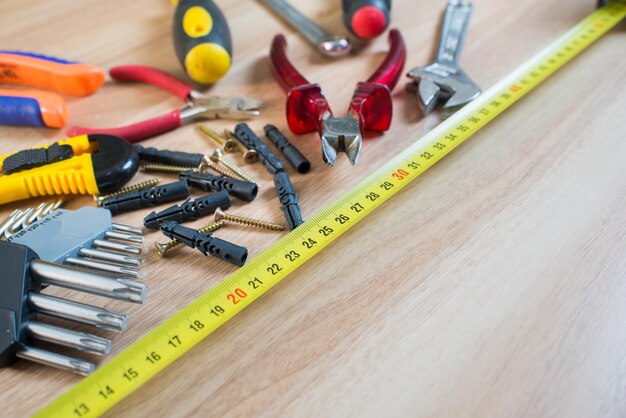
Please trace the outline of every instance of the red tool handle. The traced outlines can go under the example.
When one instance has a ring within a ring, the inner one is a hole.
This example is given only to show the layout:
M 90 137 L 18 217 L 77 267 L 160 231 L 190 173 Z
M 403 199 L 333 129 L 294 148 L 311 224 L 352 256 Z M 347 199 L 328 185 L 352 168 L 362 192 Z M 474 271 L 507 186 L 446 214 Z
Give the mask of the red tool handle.
M 318 84 L 311 84 L 296 70 L 287 57 L 286 52 L 287 43 L 284 35 L 276 35 L 272 42 L 270 53 L 270 62 L 273 74 L 283 89 L 288 92 L 286 107 L 286 112 L 289 129 L 295 134 L 300 134 L 317 131 L 321 132 L 323 119 L 327 116 L 332 114 L 329 105 Z
M 389 34 L 390 49 L 384 61 L 365 83 L 358 83 L 350 103 L 350 111 L 359 116 L 361 129 L 383 132 L 389 129 L 392 118 L 392 105 L 391 92 L 402 74 L 406 59 L 406 48 L 402 36 L 398 30 L 392 29 Z
M 116 80 L 125 81 L 133 81 L 146 83 L 154 85 L 170 92 L 178 96 L 184 101 L 188 101 L 188 97 L 193 90 L 193 87 L 189 85 L 169 74 L 151 67 L 138 65 L 125 65 L 111 68 L 109 72 L 111 77 Z
M 175 129 L 181 126 L 181 118 L 179 108 L 164 115 L 133 124 L 115 128 L 104 128 L 100 129 L 96 128 L 95 129 L 75 126 L 69 128 L 67 131 L 68 136 L 74 136 L 84 134 L 91 134 L 95 133 L 104 134 L 108 134 L 120 137 L 131 143 L 138 142 L 143 140 Z

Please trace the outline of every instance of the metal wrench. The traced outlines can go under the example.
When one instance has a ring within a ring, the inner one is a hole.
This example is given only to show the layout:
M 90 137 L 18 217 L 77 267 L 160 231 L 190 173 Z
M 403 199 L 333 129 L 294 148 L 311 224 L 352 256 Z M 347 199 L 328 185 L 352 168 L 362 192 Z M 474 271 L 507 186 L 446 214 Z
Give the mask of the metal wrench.
M 315 46 L 321 54 L 327 57 L 337 57 L 349 53 L 352 46 L 348 38 L 339 36 L 335 36 L 327 32 L 292 6 L 286 0 L 260 0 L 267 6 L 289 23 L 290 25 L 303 34 L 306 39 Z
M 439 98 L 447 100 L 443 107 L 447 109 L 459 108 L 479 96 L 482 92 L 480 88 L 463 72 L 459 65 L 458 61 L 466 34 L 472 11 L 471 1 L 463 0 L 449 0 L 444 17 L 437 54 L 434 62 L 424 67 L 417 67 L 409 71 L 407 76 L 414 80 L 414 84 L 418 83 L 417 90 L 420 107 L 424 115 L 430 113 L 434 108 Z

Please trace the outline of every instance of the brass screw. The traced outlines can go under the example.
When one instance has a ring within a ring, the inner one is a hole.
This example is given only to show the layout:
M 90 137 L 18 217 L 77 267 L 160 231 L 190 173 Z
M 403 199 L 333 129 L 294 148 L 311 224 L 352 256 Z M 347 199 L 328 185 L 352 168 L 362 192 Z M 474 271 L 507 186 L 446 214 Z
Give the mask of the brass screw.
M 147 180 L 133 185 L 127 186 L 115 192 L 106 195 L 100 196 L 94 195 L 94 199 L 98 207 L 100 207 L 106 199 L 123 194 L 144 189 L 150 187 L 152 187 L 159 183 L 160 179 L 158 178 L 152 178 Z
M 175 239 L 165 243 L 155 243 L 155 249 L 157 253 L 160 257 L 164 257 L 165 254 L 172 249 L 178 247 L 181 243 Z M 220 221 L 208 224 L 198 229 L 198 232 L 205 234 L 213 232 L 217 230 L 223 226 L 225 222 L 223 221 Z
M 237 176 L 231 171 L 227 169 L 220 166 L 212 161 L 209 157 L 205 157 L 203 160 L 203 168 L 207 167 L 227 177 L 235 179 L 241 179 Z M 205 170 L 200 170 L 203 171 Z
M 236 139 L 232 139 L 227 129 L 224 130 L 225 134 L 223 138 L 218 133 L 203 125 L 198 125 L 198 129 L 213 139 L 219 144 L 223 146 L 224 151 L 228 153 L 240 152 L 243 156 L 244 161 L 248 164 L 258 162 L 258 155 L 256 150 L 250 150 L 248 149 Z
M 249 218 L 239 216 L 231 215 L 225 213 L 219 208 L 215 211 L 214 218 L 215 222 L 224 221 L 228 221 L 240 224 L 259 228 L 273 230 L 278 231 L 282 231 L 286 228 L 281 225 Z
M 220 163 L 229 169 L 238 176 L 243 179 L 252 183 L 256 183 L 256 181 L 253 177 L 243 170 L 230 160 L 224 157 L 223 152 L 218 148 L 209 158 L 216 163 Z
M 141 167 L 142 171 L 147 172 L 153 172 L 176 173 L 181 173 L 187 171 L 200 171 L 199 167 L 193 167 L 179 166 L 163 164 L 146 164 Z

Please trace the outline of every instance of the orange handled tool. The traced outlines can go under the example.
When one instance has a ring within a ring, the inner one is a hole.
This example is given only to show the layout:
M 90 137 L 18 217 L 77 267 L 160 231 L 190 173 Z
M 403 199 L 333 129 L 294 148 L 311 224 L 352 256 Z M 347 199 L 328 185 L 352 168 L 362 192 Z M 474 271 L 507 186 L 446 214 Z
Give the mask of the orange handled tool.
M 6 51 L 0 50 L 0 83 L 24 85 L 41 88 L 65 94 L 81 96 L 92 94 L 104 83 L 105 73 L 99 68 L 95 66 L 32 53 L 17 51 Z

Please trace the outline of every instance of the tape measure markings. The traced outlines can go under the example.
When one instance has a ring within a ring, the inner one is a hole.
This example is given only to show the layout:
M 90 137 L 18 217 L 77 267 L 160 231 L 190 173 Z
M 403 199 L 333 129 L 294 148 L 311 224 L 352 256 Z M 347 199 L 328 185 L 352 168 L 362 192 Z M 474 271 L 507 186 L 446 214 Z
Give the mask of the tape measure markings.
M 343 195 L 317 213 L 294 231 L 282 238 L 249 262 L 164 322 L 40 411 L 35 416 L 91 417 L 104 413 L 217 329 L 328 245 L 479 130 L 609 30 L 626 16 L 626 2 L 614 1 L 590 15 L 557 40 L 471 103 L 467 105 Z

